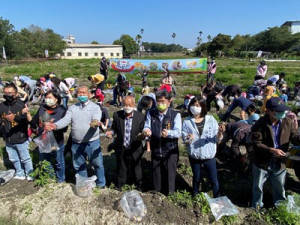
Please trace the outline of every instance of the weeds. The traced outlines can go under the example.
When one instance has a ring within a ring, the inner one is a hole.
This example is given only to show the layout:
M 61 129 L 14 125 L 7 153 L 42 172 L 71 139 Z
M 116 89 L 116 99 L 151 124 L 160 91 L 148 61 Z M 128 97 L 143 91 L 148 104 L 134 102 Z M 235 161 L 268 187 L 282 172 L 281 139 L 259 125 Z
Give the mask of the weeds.
M 273 209 L 268 210 L 265 216 L 265 220 L 270 224 L 285 225 L 293 225 L 300 224 L 300 215 L 297 215 L 293 213 L 287 211 L 287 207 L 286 202 L 279 205 L 279 206 Z
M 201 192 L 201 193 L 198 194 L 194 196 L 193 200 L 196 207 L 197 206 L 201 208 L 201 213 L 202 213 L 206 214 L 210 212 L 210 207 L 204 195 L 205 194 Z
M 186 207 L 191 207 L 193 204 L 192 196 L 191 196 L 190 192 L 189 192 L 185 190 L 180 190 L 169 196 L 168 195 L 168 200 L 172 202 L 174 204 L 183 207 L 188 208 Z
M 35 178 L 34 182 L 36 185 L 41 187 L 46 186 L 54 181 L 55 181 L 55 173 L 53 168 L 49 162 L 45 160 L 40 162 L 39 162 L 36 168 L 32 174 L 30 175 Z
M 224 225 L 228 225 L 236 223 L 238 220 L 238 216 L 236 215 L 232 215 L 234 216 L 223 216 L 221 219 L 221 220 Z
M 31 214 L 32 214 L 33 208 L 31 203 L 26 203 L 23 208 L 23 210 L 25 214 L 26 218 L 27 217 Z
M 132 185 L 124 184 L 126 185 L 122 186 L 121 190 L 122 192 L 126 191 L 130 191 L 135 189 L 136 187 L 133 183 Z
M 178 171 L 181 175 L 182 174 L 190 176 L 193 176 L 192 169 L 190 166 L 186 166 L 185 164 L 181 164 L 178 169 Z

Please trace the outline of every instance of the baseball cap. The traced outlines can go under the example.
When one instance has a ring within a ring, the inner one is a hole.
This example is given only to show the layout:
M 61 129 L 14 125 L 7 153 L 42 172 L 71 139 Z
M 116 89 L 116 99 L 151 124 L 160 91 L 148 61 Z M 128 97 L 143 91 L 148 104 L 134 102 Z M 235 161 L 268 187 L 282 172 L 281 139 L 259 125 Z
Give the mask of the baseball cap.
M 283 112 L 291 109 L 287 106 L 285 104 L 279 97 L 272 97 L 267 101 L 266 106 L 266 108 L 272 111 L 279 112 Z

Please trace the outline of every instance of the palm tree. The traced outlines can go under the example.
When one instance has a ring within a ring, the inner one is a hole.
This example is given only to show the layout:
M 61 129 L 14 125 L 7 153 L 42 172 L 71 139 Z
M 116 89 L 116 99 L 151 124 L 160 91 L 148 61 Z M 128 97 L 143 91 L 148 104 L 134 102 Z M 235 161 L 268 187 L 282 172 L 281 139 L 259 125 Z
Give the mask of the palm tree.
M 176 33 L 174 33 L 172 34 L 173 42 L 174 44 L 174 40 L 176 36 Z
M 197 37 L 197 41 L 196 45 L 199 46 L 200 46 L 200 45 L 202 41 L 202 40 L 201 36 L 203 32 L 201 30 L 199 33 L 199 37 Z
M 143 27 L 140 32 L 142 35 L 144 31 Z
M 142 38 L 143 37 L 139 34 L 137 34 L 135 38 L 136 41 L 139 45 L 140 43 L 140 42 Z
M 212 39 L 211 35 L 208 35 L 207 38 L 210 43 L 212 40 Z

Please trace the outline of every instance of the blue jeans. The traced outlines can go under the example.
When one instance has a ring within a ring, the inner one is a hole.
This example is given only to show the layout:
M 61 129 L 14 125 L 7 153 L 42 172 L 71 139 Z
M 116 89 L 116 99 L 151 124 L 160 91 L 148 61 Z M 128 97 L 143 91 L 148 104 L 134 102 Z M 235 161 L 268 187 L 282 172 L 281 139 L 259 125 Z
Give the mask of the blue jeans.
M 277 168 L 272 168 L 272 166 L 269 166 L 267 170 L 262 169 L 257 167 L 253 164 L 253 168 L 252 172 L 253 176 L 252 199 L 252 207 L 255 208 L 258 206 L 263 208 L 263 201 L 262 203 L 263 195 L 263 186 L 267 179 L 270 178 L 271 185 L 273 190 L 273 198 L 275 205 L 279 204 L 281 200 L 285 200 L 286 199 L 285 195 L 285 191 L 284 187 L 286 175 L 286 169 L 281 170 Z
M 95 168 L 97 178 L 96 183 L 97 186 L 102 187 L 106 185 L 105 173 L 104 172 L 103 159 L 100 144 L 100 140 L 96 140 L 91 142 L 83 143 L 77 143 L 73 142 L 71 147 L 73 159 L 73 164 L 74 168 L 79 175 L 83 177 L 87 177 L 88 176 L 86 166 L 86 156 Z
M 64 145 L 61 145 L 59 150 L 51 152 L 52 153 L 40 153 L 40 161 L 46 160 L 51 163 L 51 159 L 52 157 L 56 159 L 56 165 L 55 163 L 56 169 L 56 175 L 59 183 L 64 182 L 65 180 L 65 167 L 64 150 Z M 53 169 L 53 167 L 51 164 L 51 169 Z
M 29 176 L 33 171 L 33 166 L 32 161 L 30 157 L 29 150 L 29 142 L 28 140 L 21 144 L 12 144 L 6 143 L 6 150 L 8 154 L 9 158 L 9 159 L 13 164 L 16 170 L 16 176 L 22 176 L 20 177 Z M 25 174 L 24 172 L 25 169 Z
M 67 96 L 62 98 L 63 105 L 65 109 L 68 109 L 68 103 L 69 97 Z
M 206 169 L 208 174 L 208 178 L 212 186 L 213 190 L 213 194 L 214 198 L 220 196 L 219 186 L 218 181 L 217 175 L 216 160 L 215 158 L 205 160 L 197 159 L 196 159 L 189 157 L 189 160 L 192 168 L 193 176 L 193 195 L 195 195 L 199 193 L 199 189 L 201 174 L 201 165 L 203 165 L 205 169 Z

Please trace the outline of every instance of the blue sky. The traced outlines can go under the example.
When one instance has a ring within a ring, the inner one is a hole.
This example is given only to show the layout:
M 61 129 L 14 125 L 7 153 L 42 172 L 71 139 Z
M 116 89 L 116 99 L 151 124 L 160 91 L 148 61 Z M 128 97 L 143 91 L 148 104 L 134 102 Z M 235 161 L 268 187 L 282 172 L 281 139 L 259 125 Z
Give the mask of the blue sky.
M 57 33 L 65 37 L 70 34 L 76 36 L 76 43 L 89 43 L 94 40 L 104 44 L 111 44 L 123 34 L 128 34 L 134 37 L 144 28 L 143 41 L 149 42 L 172 43 L 172 32 L 176 33 L 175 43 L 190 48 L 195 46 L 200 31 L 203 32 L 203 41 L 207 41 L 207 35 L 215 36 L 219 33 L 228 34 L 232 36 L 239 34 L 255 34 L 268 28 L 281 25 L 286 21 L 300 20 L 300 0 L 294 0 L 216 0 L 212 1 L 194 0 L 149 0 L 145 1 L 131 0 L 133 1 L 108 0 L 104 1 L 100 0 L 47 0 L 2 0 L 0 7 L 0 17 L 7 19 L 14 25 L 16 30 L 27 28 L 32 24 L 45 28 L 51 28 Z

